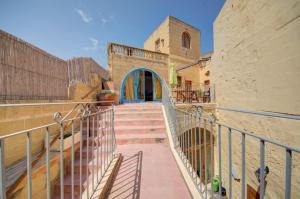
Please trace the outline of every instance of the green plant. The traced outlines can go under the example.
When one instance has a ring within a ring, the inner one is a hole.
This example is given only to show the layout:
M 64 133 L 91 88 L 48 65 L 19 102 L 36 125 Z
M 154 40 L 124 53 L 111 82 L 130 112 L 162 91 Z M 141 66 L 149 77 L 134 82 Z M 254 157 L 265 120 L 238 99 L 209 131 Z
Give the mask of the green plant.
M 204 96 L 204 92 L 201 88 L 199 91 L 199 96 L 202 97 Z

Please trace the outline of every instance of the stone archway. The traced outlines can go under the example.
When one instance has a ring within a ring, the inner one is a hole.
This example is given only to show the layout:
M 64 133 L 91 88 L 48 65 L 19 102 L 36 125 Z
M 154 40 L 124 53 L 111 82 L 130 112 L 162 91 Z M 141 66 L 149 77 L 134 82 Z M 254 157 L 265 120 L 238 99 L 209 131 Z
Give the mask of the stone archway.
M 125 76 L 122 81 L 120 93 L 120 103 L 129 102 L 135 102 L 156 101 L 161 101 L 162 96 L 162 92 L 161 83 L 162 80 L 158 74 L 154 71 L 150 69 L 146 68 L 138 68 L 128 72 Z

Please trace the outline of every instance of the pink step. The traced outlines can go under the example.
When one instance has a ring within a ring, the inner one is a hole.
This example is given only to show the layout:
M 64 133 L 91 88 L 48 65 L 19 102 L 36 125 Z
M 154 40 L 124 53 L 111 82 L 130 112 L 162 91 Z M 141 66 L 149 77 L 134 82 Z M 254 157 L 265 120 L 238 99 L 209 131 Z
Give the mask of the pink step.
M 80 185 L 83 193 L 87 186 L 87 179 L 89 182 L 89 186 L 91 186 L 92 178 L 91 174 L 90 176 L 89 174 L 89 178 L 86 178 L 86 175 L 83 175 L 82 178 L 82 182 L 81 184 L 79 174 L 74 176 L 74 192 L 78 198 L 80 191 Z M 72 188 L 72 180 L 71 175 L 66 175 L 64 179 L 64 194 L 70 194 L 71 196 Z M 60 181 L 58 178 L 58 182 L 55 186 L 54 196 L 60 195 Z
M 129 125 L 125 126 L 116 126 L 115 129 L 115 133 L 118 134 L 136 134 L 134 133 L 141 134 L 145 134 L 150 133 L 154 134 L 158 133 L 160 134 L 164 134 L 166 130 L 165 131 L 165 126 L 161 125 L 154 125 L 150 126 L 144 125 L 134 126 Z
M 117 145 L 132 144 L 148 144 L 161 143 L 165 143 L 167 138 L 165 134 L 120 134 L 116 135 L 116 141 Z
M 144 119 L 134 118 L 132 119 L 115 119 L 115 127 L 119 126 L 130 125 L 128 126 L 145 125 L 164 125 L 164 120 L 162 118 Z
M 96 158 L 97 156 L 97 148 L 96 145 L 94 150 L 95 151 L 93 151 L 91 146 L 90 146 L 88 151 L 89 161 L 92 157 Z M 86 159 L 87 155 L 87 150 L 85 147 L 82 151 L 82 158 L 85 159 Z M 107 154 L 106 150 L 107 150 L 104 146 L 102 149 L 102 155 L 103 155 Z M 78 158 L 79 160 L 80 155 L 80 151 L 78 151 L 77 153 L 76 151 L 75 158 Z M 99 157 L 101 154 L 101 148 L 99 148 Z M 110 150 L 110 149 L 111 148 L 107 149 Z M 110 151 L 107 152 L 110 153 Z
M 86 175 L 86 169 L 88 168 L 90 173 L 91 171 L 92 173 L 93 169 L 95 174 L 97 171 L 97 159 L 95 156 L 94 161 L 94 165 L 91 158 L 89 161 L 89 164 L 86 164 L 86 158 L 83 158 L 82 161 L 82 174 L 85 175 Z M 79 175 L 80 173 L 80 160 L 79 158 L 75 160 L 74 161 L 74 173 Z M 66 174 L 67 174 L 71 175 L 72 169 L 71 161 L 66 170 Z M 101 162 L 100 155 L 99 157 L 98 164 L 98 168 L 101 168 L 101 163 L 102 163 L 104 163 L 104 157 Z
M 161 111 L 151 111 L 153 112 L 141 113 L 136 113 L 132 114 L 131 112 L 116 112 L 115 117 L 115 119 L 138 119 L 136 118 L 141 119 L 156 119 L 158 118 L 163 119 L 163 115 Z
M 134 113 L 139 112 L 146 112 L 157 111 L 161 111 L 161 107 L 151 107 L 153 108 L 147 107 L 125 107 L 127 108 L 123 108 L 115 109 L 116 112 L 130 112 Z

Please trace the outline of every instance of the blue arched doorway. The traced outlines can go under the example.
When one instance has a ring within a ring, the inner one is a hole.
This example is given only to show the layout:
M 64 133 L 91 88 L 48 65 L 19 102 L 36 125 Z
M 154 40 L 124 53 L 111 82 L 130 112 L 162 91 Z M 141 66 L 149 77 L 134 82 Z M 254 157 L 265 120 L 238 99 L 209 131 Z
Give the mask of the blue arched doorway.
M 134 102 L 157 101 L 161 101 L 162 96 L 161 79 L 157 73 L 150 69 L 142 68 L 138 68 L 133 70 L 126 74 L 126 75 L 122 82 L 120 96 L 120 101 L 121 103 L 128 102 Z

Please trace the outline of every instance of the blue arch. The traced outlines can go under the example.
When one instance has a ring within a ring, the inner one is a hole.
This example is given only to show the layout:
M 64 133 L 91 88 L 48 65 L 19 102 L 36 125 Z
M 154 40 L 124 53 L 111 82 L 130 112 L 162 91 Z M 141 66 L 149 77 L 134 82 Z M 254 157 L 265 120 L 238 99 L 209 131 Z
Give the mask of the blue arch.
M 159 80 L 162 86 L 162 79 L 159 74 L 155 71 L 151 69 L 144 67 L 139 67 L 127 72 L 124 77 L 121 84 L 120 93 L 120 103 L 127 102 L 124 98 L 123 92 L 124 92 L 125 83 L 127 80 L 130 74 L 131 74 L 137 71 L 148 71 L 155 75 Z M 138 102 L 136 101 L 140 102 L 142 100 L 131 100 L 131 102 Z M 154 99 L 153 101 L 155 101 Z

